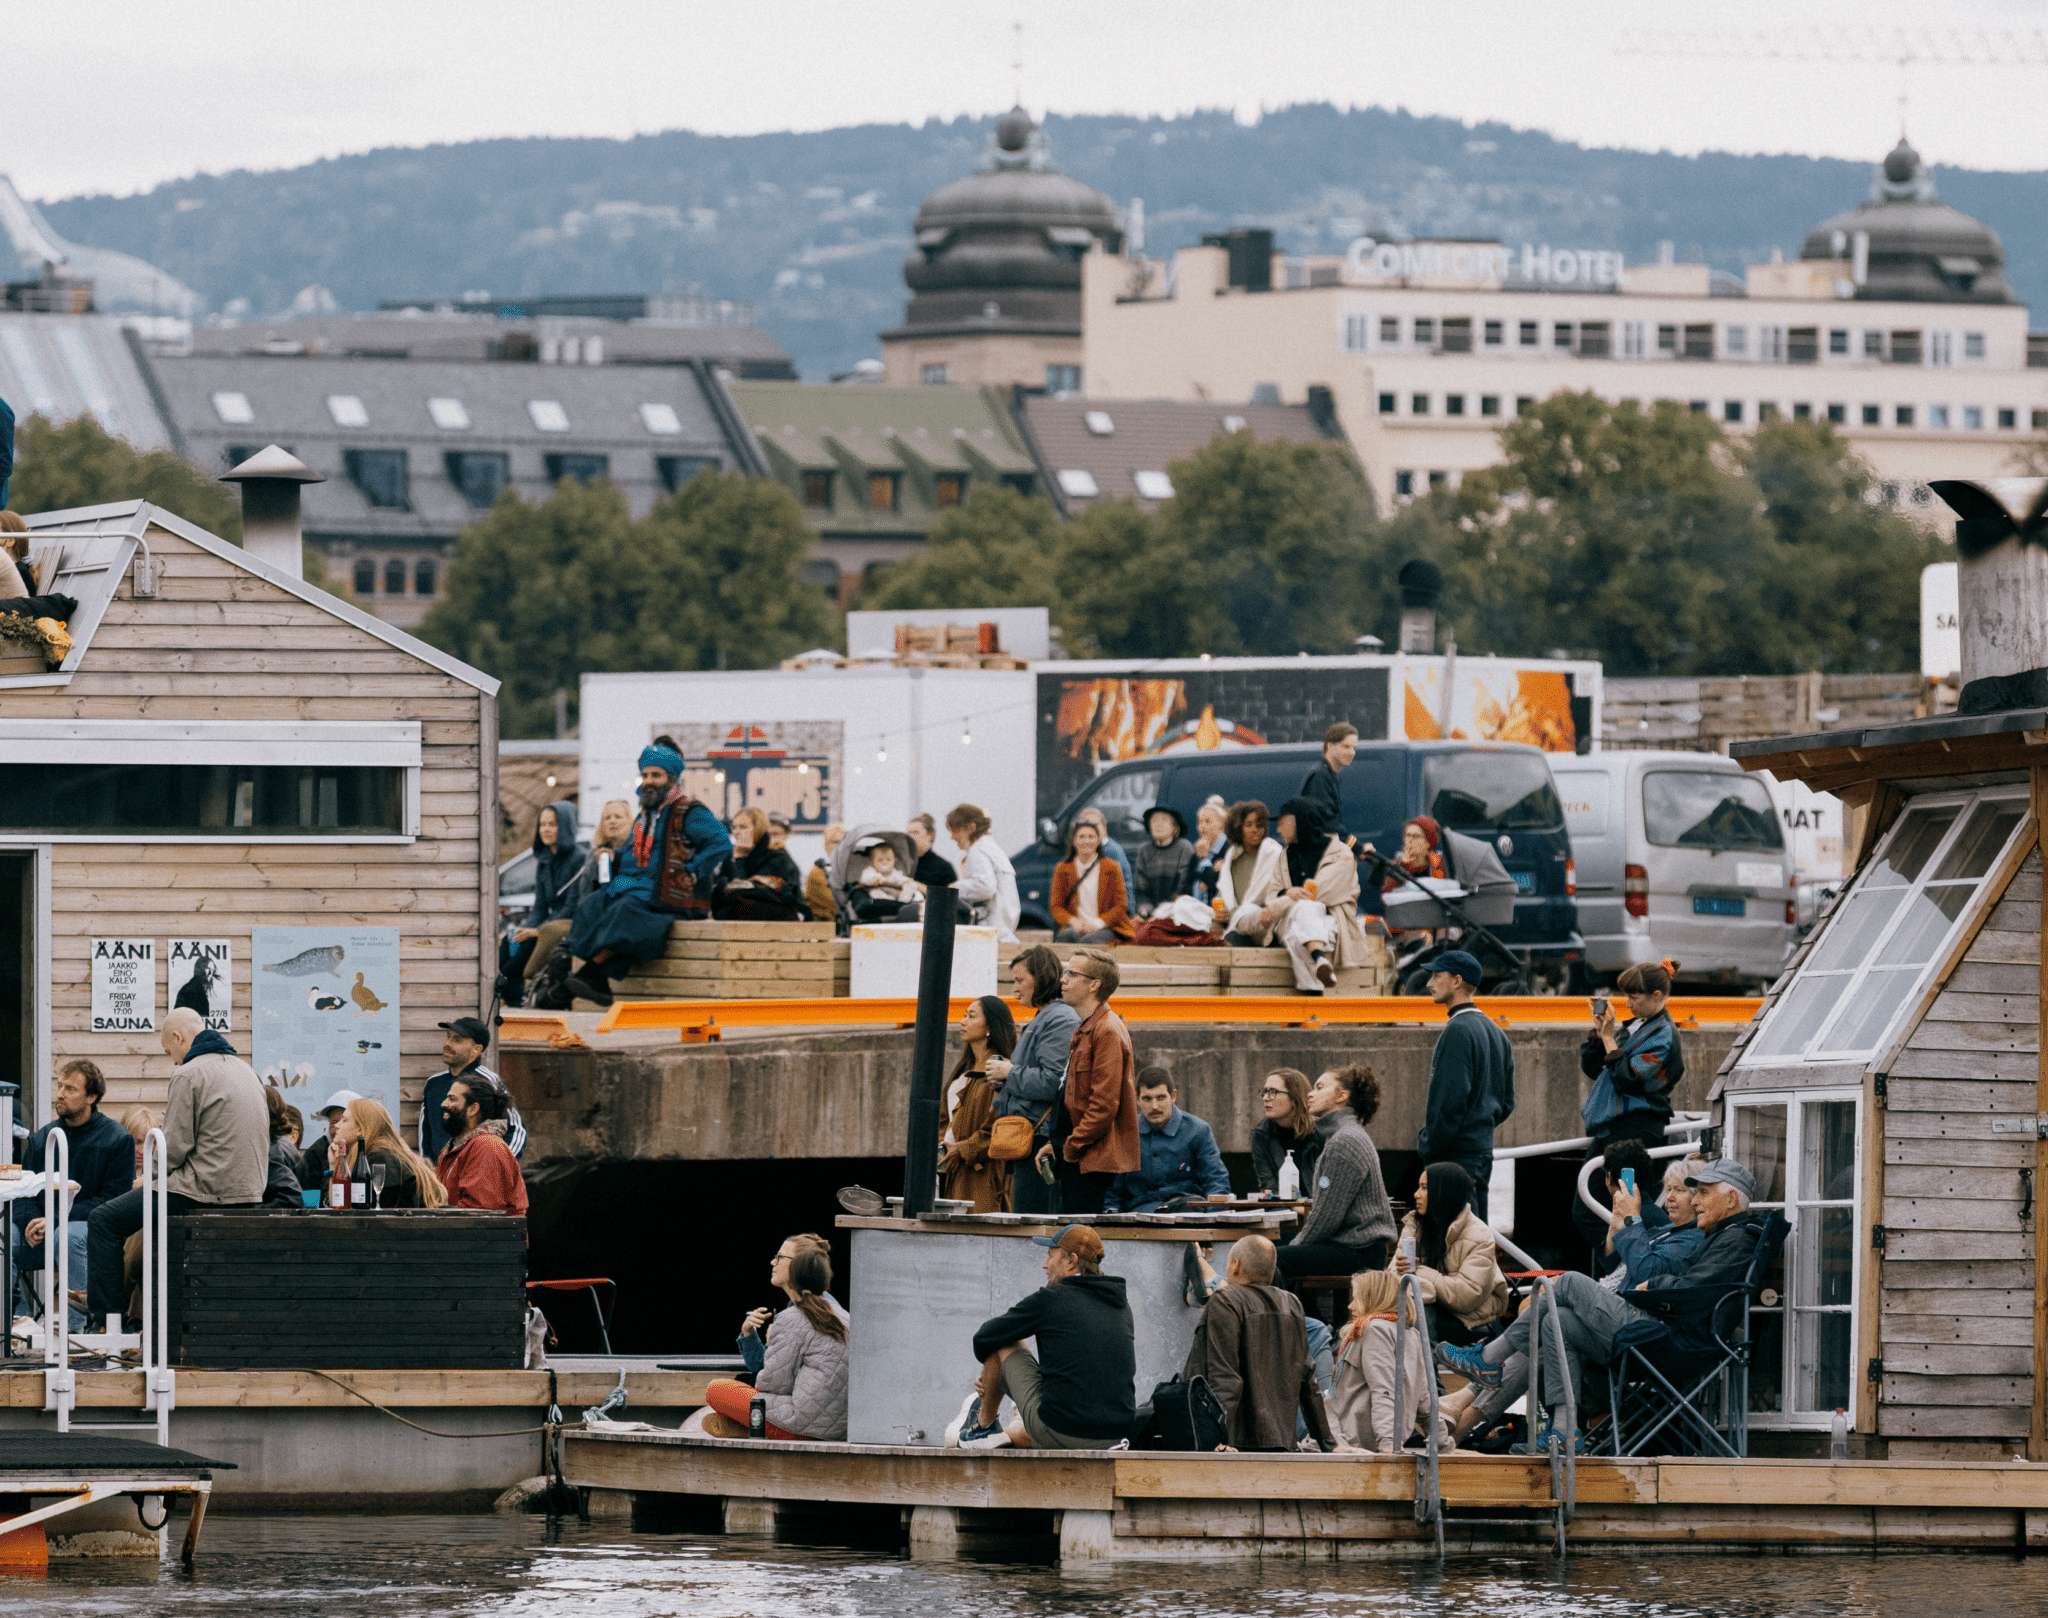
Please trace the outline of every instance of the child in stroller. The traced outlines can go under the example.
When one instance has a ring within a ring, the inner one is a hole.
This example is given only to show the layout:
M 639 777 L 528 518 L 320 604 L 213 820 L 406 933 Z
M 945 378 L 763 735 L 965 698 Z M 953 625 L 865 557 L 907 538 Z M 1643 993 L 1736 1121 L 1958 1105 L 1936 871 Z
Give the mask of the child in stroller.
M 920 914 L 919 893 L 915 882 L 897 868 L 897 851 L 889 841 L 876 841 L 872 847 L 855 851 L 866 855 L 866 866 L 848 889 L 849 907 L 855 921 L 865 923 L 884 923 L 902 920 L 916 921 Z

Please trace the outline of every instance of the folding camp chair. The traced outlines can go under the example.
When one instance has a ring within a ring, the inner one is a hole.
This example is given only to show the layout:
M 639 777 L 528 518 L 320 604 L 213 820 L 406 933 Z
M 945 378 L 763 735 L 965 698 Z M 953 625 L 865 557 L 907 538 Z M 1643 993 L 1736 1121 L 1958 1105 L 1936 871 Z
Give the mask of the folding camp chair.
M 1626 1345 L 1607 1368 L 1609 1411 L 1600 1447 L 1617 1456 L 1650 1453 L 1653 1443 L 1666 1442 L 1657 1452 L 1746 1457 L 1750 1307 L 1779 1256 L 1790 1227 L 1781 1213 L 1772 1212 L 1763 1223 L 1744 1280 L 1712 1286 L 1673 1288 L 1647 1294 L 1622 1294 L 1630 1301 L 1672 1321 L 1691 1324 L 1690 1345 L 1664 1337 Z

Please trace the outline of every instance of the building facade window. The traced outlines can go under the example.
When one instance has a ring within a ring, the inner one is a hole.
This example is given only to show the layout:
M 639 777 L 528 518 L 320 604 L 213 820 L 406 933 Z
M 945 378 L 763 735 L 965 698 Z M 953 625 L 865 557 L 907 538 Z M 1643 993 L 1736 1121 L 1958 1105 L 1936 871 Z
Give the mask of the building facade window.
M 1461 394 L 1448 394 L 1446 398 L 1446 416 L 1461 417 L 1465 414 L 1465 396 Z
M 1660 324 L 1657 328 L 1657 352 L 1663 356 L 1675 356 L 1678 348 L 1678 327 L 1674 324 Z
M 407 452 L 403 450 L 364 450 L 350 449 L 343 452 L 346 475 L 373 508 L 410 511 Z
M 1936 366 L 1947 366 L 1953 364 L 1953 334 L 1945 331 L 1936 331 L 1928 333 L 1927 352 L 1927 363 Z
M 1820 356 L 1818 328 L 1812 327 L 1790 328 L 1787 337 L 1787 357 L 1789 362 L 1797 364 L 1810 364 L 1818 362 Z
M 1862 334 L 1862 355 L 1865 360 L 1882 360 L 1884 352 L 1884 335 L 1882 331 L 1865 329 Z
M 509 482 L 509 455 L 499 452 L 451 452 L 445 454 L 445 463 L 449 479 L 461 493 L 466 503 L 474 509 L 487 509 L 495 503 Z
M 1500 416 L 1501 402 L 1500 396 L 1494 395 L 1482 395 L 1480 399 L 1480 416 L 1485 417 L 1496 417 Z
M 432 558 L 422 558 L 414 564 L 414 594 L 421 596 L 432 596 L 436 593 L 437 579 L 437 566 Z
M 1915 425 L 1915 407 L 1908 405 L 1900 405 L 1895 408 L 1894 420 L 1897 427 L 1911 427 Z
M 1685 327 L 1682 355 L 1687 360 L 1712 360 L 1714 356 L 1714 327 L 1710 324 L 1690 324 Z
M 934 477 L 934 496 L 936 506 L 941 509 L 949 509 L 964 504 L 967 479 L 963 473 L 941 473 Z
M 1436 323 L 1434 317 L 1415 317 L 1413 323 L 1413 340 L 1417 346 L 1433 346 L 1436 338 Z
M 1966 430 L 1981 430 L 1983 426 L 1983 411 L 1981 407 L 1967 406 L 1962 408 L 1962 427 Z
M 945 363 L 924 364 L 920 371 L 920 382 L 927 385 L 941 385 L 949 382 L 948 367 Z M 1052 385 L 1048 379 L 1049 391 Z
M 1411 413 L 1419 416 L 1428 415 L 1430 411 L 1430 395 L 1426 393 L 1417 393 L 1411 396 Z
M 247 394 L 237 391 L 221 391 L 212 394 L 211 401 L 218 417 L 223 423 L 234 425 L 248 424 L 254 422 L 254 412 Z
M 1447 472 L 1440 470 L 1433 470 L 1428 473 L 1428 484 L 1431 489 L 1445 488 L 1448 484 L 1449 476 Z
M 357 596 L 366 597 L 375 593 L 376 573 L 375 562 L 369 559 L 358 559 L 353 566 L 353 591 Z
M 1414 477 L 1413 472 L 1408 470 L 1397 470 L 1395 474 L 1395 492 L 1398 497 L 1406 498 L 1412 496 L 1414 491 L 1413 481 Z
M 714 456 L 661 456 L 656 459 L 657 470 L 665 488 L 672 493 L 686 485 L 701 473 L 719 471 L 722 464 L 719 458 Z
M 1902 365 L 1917 365 L 1923 362 L 1922 333 L 1918 330 L 1894 330 L 1890 335 L 1889 359 L 1891 363 Z
M 406 567 L 402 559 L 393 558 L 387 560 L 384 567 L 383 585 L 385 595 L 399 595 L 404 593 L 406 581 Z
M 1769 363 L 1782 363 L 1786 358 L 1786 339 L 1785 328 L 1774 325 L 1762 325 L 1758 327 L 1756 359 Z
M 1723 421 L 1732 424 L 1740 424 L 1744 419 L 1744 408 L 1741 401 L 1724 401 L 1723 412 Z
M 2016 410 L 2007 408 L 2000 408 L 1997 413 L 1997 424 L 1999 428 L 2009 430 L 2016 427 Z
M 1861 424 L 1865 426 L 1880 426 L 1882 419 L 1882 406 L 1871 404 L 1863 404 L 1861 408 Z
M 1582 322 L 1579 331 L 1578 351 L 1582 357 L 1608 357 L 1611 351 L 1611 331 L 1610 322 Z
M 1764 401 L 1758 403 L 1757 412 L 1757 420 L 1760 425 L 1776 420 L 1779 414 L 1778 405 L 1774 402 Z
M 1621 353 L 1624 358 L 1646 358 L 1646 323 L 1638 321 L 1622 322 Z
M 1046 386 L 1049 392 L 1056 394 L 1078 394 L 1082 387 L 1082 368 L 1077 365 L 1066 364 L 1062 365 L 1048 365 L 1046 369 Z
M 2048 430 L 2048 409 L 2033 409 L 2030 414 L 2030 421 L 2032 430 Z
M 1472 320 L 1468 317 L 1453 317 L 1442 320 L 1442 351 L 1446 353 L 1469 353 L 1473 352 L 1472 331 Z
M 1828 336 L 1828 351 L 1831 356 L 1846 356 L 1850 353 L 1849 332 L 1845 329 L 1830 329 Z
M 1484 323 L 1483 335 L 1485 347 L 1496 348 L 1503 346 L 1504 338 L 1504 326 L 1501 320 L 1489 320 Z
M 398 767 L 211 765 L 202 763 L 94 765 L 45 762 L 34 769 L 0 772 L 0 832 L 25 832 L 245 839 L 269 836 L 395 836 L 404 834 L 405 769 Z
M 1532 396 L 1516 396 L 1516 413 L 1518 417 L 1528 416 L 1533 413 L 1536 407 L 1536 399 Z
M 1964 359 L 1980 361 L 1986 357 L 1986 343 L 1985 334 L 1978 332 L 1964 333 Z
M 1810 403 L 1795 403 L 1792 412 L 1794 420 L 1804 421 L 1812 419 L 1812 407 Z
M 1945 429 L 1950 426 L 1950 408 L 1944 403 L 1929 406 L 1927 425 L 1931 428 Z
M 362 399 L 352 395 L 327 396 L 326 402 L 331 418 L 336 425 L 351 428 L 367 426 L 370 420 Z
M 1539 323 L 1534 321 L 1521 321 L 1519 325 L 1518 338 L 1520 347 L 1531 348 L 1539 346 Z
M 1838 403 L 1829 403 L 1826 408 L 1826 418 L 1831 424 L 1840 425 L 1846 424 L 1847 418 L 1846 405 Z
M 471 424 L 469 416 L 463 403 L 459 398 L 433 397 L 427 401 L 430 417 L 438 429 L 455 431 L 468 429 Z
M 1371 317 L 1359 314 L 1346 314 L 1343 319 L 1341 345 L 1344 352 L 1364 352 L 1370 347 Z
M 1724 352 L 1731 357 L 1746 357 L 1748 352 L 1748 327 L 1739 325 L 1730 325 L 1724 328 Z
M 608 455 L 599 453 L 567 452 L 549 454 L 544 457 L 550 484 L 558 483 L 566 478 L 581 483 L 608 476 Z
M 1709 411 L 1708 400 L 1694 400 L 1689 403 L 1689 414 L 1697 416 L 1706 416 Z
M 1570 351 L 1574 348 L 1575 330 L 1572 322 L 1555 322 L 1552 329 L 1552 345 L 1555 350 Z
M 1400 323 L 1398 317 L 1381 317 L 1379 324 L 1379 340 L 1382 346 L 1391 346 L 1398 345 L 1400 341 Z
M 899 489 L 900 475 L 892 472 L 870 472 L 868 478 L 868 506 L 871 510 L 894 511 L 899 508 Z
M 833 473 L 827 471 L 807 471 L 802 474 L 802 501 L 805 507 L 816 509 L 829 508 L 832 502 Z
M 1380 392 L 1377 397 L 1379 413 L 1385 415 L 1395 414 L 1397 410 L 1397 394 L 1390 392 Z

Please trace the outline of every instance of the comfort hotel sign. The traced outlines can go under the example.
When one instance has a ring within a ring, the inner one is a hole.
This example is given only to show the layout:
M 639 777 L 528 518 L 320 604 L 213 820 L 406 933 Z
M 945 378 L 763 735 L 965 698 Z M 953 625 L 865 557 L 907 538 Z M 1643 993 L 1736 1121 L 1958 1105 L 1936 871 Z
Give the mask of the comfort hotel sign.
M 1352 278 L 1369 282 L 1398 281 L 1498 285 L 1512 281 L 1563 289 L 1611 288 L 1621 283 L 1625 258 L 1619 251 L 1524 244 L 1518 252 L 1498 243 L 1382 242 L 1359 236 L 1347 249 L 1347 262 Z

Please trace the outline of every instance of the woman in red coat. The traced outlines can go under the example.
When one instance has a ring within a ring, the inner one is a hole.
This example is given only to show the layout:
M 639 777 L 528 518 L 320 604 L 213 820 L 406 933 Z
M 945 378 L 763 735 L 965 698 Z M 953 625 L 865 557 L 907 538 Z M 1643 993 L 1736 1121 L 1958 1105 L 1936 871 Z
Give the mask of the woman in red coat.
M 1055 869 L 1050 905 L 1060 942 L 1113 945 L 1131 940 L 1134 930 L 1121 871 L 1115 862 L 1102 857 L 1102 832 L 1091 822 L 1077 821 L 1069 832 L 1068 856 Z

